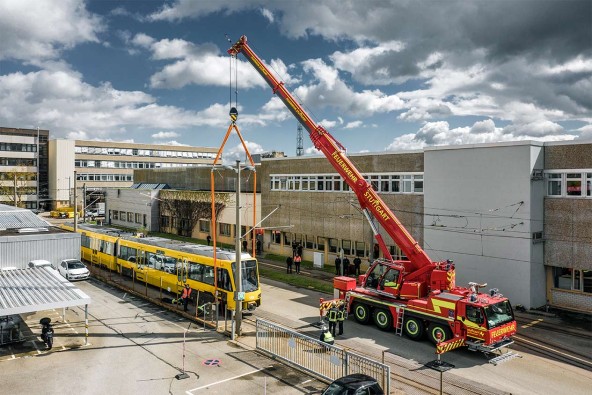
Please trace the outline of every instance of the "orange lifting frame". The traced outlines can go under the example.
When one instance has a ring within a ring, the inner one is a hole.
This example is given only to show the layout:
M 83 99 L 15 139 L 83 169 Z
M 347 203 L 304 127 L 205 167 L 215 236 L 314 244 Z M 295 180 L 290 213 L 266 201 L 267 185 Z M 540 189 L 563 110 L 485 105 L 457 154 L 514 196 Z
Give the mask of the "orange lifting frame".
M 215 299 L 218 303 L 217 276 L 217 255 L 216 246 L 217 236 L 216 221 L 215 198 L 215 187 L 214 166 L 218 163 L 225 145 L 232 131 L 235 130 L 242 144 L 251 165 L 254 167 L 255 164 L 248 150 L 244 140 L 239 130 L 234 121 L 229 126 L 212 166 L 213 166 L 211 173 L 211 203 L 212 219 L 210 231 L 213 235 L 213 245 L 214 275 Z M 256 179 L 257 173 L 254 171 L 253 186 L 253 229 L 256 224 Z M 252 240 L 252 251 L 256 252 L 256 246 L 255 233 L 253 233 Z M 239 174 L 237 174 L 237 182 L 240 182 Z M 240 233 L 241 229 L 237 229 L 236 232 Z M 238 270 L 238 263 L 235 265 Z

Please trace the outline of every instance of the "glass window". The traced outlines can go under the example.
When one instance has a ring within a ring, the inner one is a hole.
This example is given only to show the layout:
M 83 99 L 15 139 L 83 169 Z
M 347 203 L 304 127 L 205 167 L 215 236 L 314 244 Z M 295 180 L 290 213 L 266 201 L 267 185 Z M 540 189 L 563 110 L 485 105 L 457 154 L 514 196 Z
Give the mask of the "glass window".
M 199 220 L 199 228 L 200 232 L 209 232 L 210 230 L 210 221 L 206 220 Z
M 280 244 L 281 242 L 281 232 L 275 230 L 271 232 L 271 243 L 276 244 Z
M 583 288 L 583 292 L 588 293 L 592 293 L 592 270 L 582 270 Z
M 553 273 L 554 287 L 559 289 L 572 290 L 572 281 L 573 269 L 569 268 L 553 267 Z
M 423 193 L 423 175 L 415 175 L 413 176 L 414 180 L 414 186 L 413 184 L 414 192 L 417 193 Z
M 398 175 L 394 175 L 392 176 L 391 177 L 391 189 L 390 187 L 391 192 L 393 192 L 397 193 L 401 191 L 400 188 L 400 176 Z
M 547 176 L 547 195 L 552 196 L 561 196 L 562 194 L 561 188 L 562 174 L 556 173 L 548 173 Z
M 582 196 L 582 180 L 581 173 L 566 173 L 566 192 L 567 196 Z
M 317 250 L 324 251 L 325 247 L 325 239 L 322 237 L 317 237 Z
M 321 191 L 324 190 L 324 176 L 317 176 L 317 190 Z
M 313 249 L 314 247 L 314 243 L 315 237 L 310 235 L 305 235 L 305 242 L 304 246 L 308 249 Z
M 328 246 L 329 244 L 329 252 L 337 253 L 338 251 L 339 243 L 338 239 L 330 238 L 329 241 Z
M 409 175 L 403 175 L 402 178 L 402 192 L 407 193 L 409 193 L 413 191 L 412 188 L 412 182 L 413 176 Z
M 380 190 L 379 189 L 379 176 L 377 175 L 373 175 L 371 176 L 370 177 L 370 181 L 372 188 L 376 191 Z
M 352 254 L 351 247 L 351 241 L 349 240 L 342 240 L 342 247 L 345 255 L 350 255 Z
M 220 235 L 230 237 L 231 235 L 231 225 L 226 223 L 220 223 L 219 229 L 220 233 Z

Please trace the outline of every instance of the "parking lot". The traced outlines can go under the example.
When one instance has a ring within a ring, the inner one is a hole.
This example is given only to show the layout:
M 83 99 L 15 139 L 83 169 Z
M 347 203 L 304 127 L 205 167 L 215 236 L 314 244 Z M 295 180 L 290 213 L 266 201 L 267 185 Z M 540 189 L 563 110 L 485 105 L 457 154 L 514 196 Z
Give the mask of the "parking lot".
M 25 330 L 26 343 L 0 348 L 0 360 L 3 370 L 3 391 L 18 393 L 73 394 L 127 394 L 132 393 L 155 394 L 190 394 L 207 393 L 284 394 L 318 393 L 327 385 L 231 341 L 221 334 L 191 322 L 169 311 L 94 280 L 75 283 L 93 299 L 89 307 L 89 337 L 86 346 L 84 312 L 80 307 L 65 311 L 66 321 L 62 318 L 63 311 L 43 311 L 23 317 L 30 331 Z M 54 349 L 46 350 L 39 338 L 40 331 L 39 318 L 49 316 L 55 325 Z M 185 371 L 189 377 L 180 380 L 175 377 Z

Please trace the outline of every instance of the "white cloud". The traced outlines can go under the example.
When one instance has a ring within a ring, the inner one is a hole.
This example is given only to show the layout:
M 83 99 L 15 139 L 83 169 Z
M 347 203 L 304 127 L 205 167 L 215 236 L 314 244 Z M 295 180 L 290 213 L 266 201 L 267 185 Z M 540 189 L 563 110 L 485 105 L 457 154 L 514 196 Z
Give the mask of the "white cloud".
M 359 121 L 354 121 L 347 123 L 344 127 L 344 129 L 352 129 L 359 128 L 363 126 L 363 122 L 358 120 Z
M 179 136 L 179 134 L 175 132 L 167 132 L 161 131 L 159 132 L 154 134 L 153 133 L 151 137 L 154 139 L 156 139 L 160 140 L 165 139 L 174 138 Z
M 267 8 L 261 8 L 260 10 L 262 15 L 271 23 L 275 22 L 274 21 L 274 16 L 272 11 Z
M 5 0 L 0 2 L 0 59 L 16 59 L 35 64 L 48 60 L 56 59 L 62 50 L 71 48 L 82 42 L 99 42 L 98 34 L 105 29 L 101 18 L 88 12 L 83 0 L 46 0 L 42 1 L 30 0 Z
M 0 76 L 0 117 L 6 124 L 21 125 L 25 127 L 35 127 L 40 126 L 51 130 L 56 137 L 70 135 L 85 138 L 89 136 L 101 138 L 124 133 L 129 129 L 144 128 L 175 129 L 192 126 L 226 126 L 228 105 L 214 104 L 200 112 L 187 111 L 176 107 L 156 104 L 154 97 L 143 92 L 117 90 L 107 83 L 97 86 L 93 86 L 82 81 L 82 76 L 76 73 L 59 71 L 39 71 L 28 73 L 16 73 Z M 31 123 L 23 125 L 24 118 Z M 249 122 L 248 116 L 244 122 Z
M 226 150 L 222 153 L 223 163 L 228 164 L 234 164 L 238 160 L 244 163 L 249 163 L 247 156 L 246 158 L 245 150 L 242 144 L 237 144 L 237 145 Z M 245 145 L 246 145 L 250 155 L 262 153 L 267 152 L 262 146 L 257 143 L 250 141 L 245 141 Z
M 391 151 L 422 149 L 427 146 L 437 146 L 470 144 L 489 143 L 505 141 L 533 140 L 542 141 L 573 140 L 576 135 L 559 130 L 556 126 L 543 123 L 530 125 L 530 127 L 513 125 L 502 128 L 497 128 L 492 120 L 477 121 L 470 127 L 460 127 L 451 129 L 448 122 L 443 121 L 426 123 L 415 134 L 411 133 L 396 137 L 385 149 Z M 541 131 L 547 129 L 547 134 Z

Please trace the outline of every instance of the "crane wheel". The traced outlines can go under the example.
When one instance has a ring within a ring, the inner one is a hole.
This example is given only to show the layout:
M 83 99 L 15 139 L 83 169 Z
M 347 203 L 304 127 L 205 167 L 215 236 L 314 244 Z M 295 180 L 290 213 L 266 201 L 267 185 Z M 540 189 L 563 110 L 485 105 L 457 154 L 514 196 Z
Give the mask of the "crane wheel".
M 418 340 L 422 338 L 424 334 L 425 328 L 423 323 L 420 319 L 413 317 L 409 317 L 405 319 L 404 326 L 404 330 L 406 335 L 413 340 Z
M 373 313 L 373 317 L 375 325 L 381 330 L 386 331 L 392 329 L 393 325 L 393 319 L 391 314 L 388 310 L 384 309 L 375 309 Z
M 449 327 L 444 324 L 436 323 L 430 323 L 428 330 L 428 335 L 429 339 L 432 343 L 437 344 L 438 342 L 438 333 L 441 334 L 441 341 L 443 342 L 452 339 L 452 332 Z
M 370 310 L 368 306 L 364 304 L 358 303 L 354 303 L 353 307 L 354 315 L 357 321 L 362 324 L 366 324 L 369 322 L 370 316 Z

